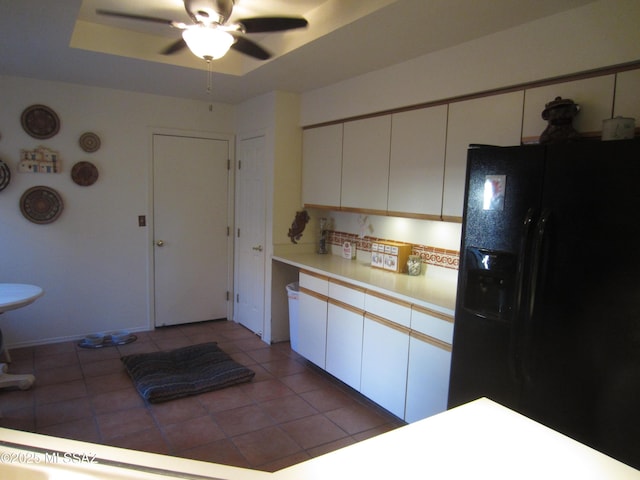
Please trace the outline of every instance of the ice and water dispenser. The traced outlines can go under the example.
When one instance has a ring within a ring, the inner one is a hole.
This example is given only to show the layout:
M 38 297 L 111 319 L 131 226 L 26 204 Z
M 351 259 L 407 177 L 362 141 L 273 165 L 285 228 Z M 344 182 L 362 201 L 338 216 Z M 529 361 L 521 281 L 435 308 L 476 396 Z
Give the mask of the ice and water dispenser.
M 509 321 L 513 308 L 515 298 L 517 270 L 517 260 L 516 255 L 507 252 L 495 251 L 474 247 L 468 247 L 465 252 L 465 286 L 463 302 L 464 309 L 473 314 L 481 317 L 505 321 Z

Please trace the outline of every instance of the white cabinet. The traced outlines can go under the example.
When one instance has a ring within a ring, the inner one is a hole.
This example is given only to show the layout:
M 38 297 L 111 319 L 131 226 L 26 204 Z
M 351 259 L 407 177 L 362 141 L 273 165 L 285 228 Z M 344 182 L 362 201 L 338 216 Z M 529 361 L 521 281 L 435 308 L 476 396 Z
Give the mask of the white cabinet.
M 573 120 L 572 124 L 575 130 L 581 134 L 598 135 L 602 128 L 602 119 L 610 118 L 612 106 L 614 102 L 614 92 L 616 84 L 615 75 L 602 76 L 532 88 L 526 90 L 523 118 L 523 124 L 522 141 L 536 143 L 548 124 L 541 116 L 546 104 L 559 97 L 571 99 L 581 107 L 580 111 Z
M 524 96 L 524 91 L 518 91 L 452 103 L 449 106 L 442 215 L 444 220 L 462 219 L 463 210 L 467 157 L 468 144 L 520 145 Z
M 640 85 L 640 69 L 630 71 L 620 72 L 616 75 L 615 92 L 615 100 L 613 112 L 613 116 L 632 117 L 636 119 L 636 136 L 638 133 L 638 128 L 640 128 L 640 90 L 637 85 Z
M 364 323 L 361 387 L 361 393 L 368 397 L 398 417 L 404 418 L 409 344 L 409 330 L 370 314 L 366 312 Z
M 354 286 L 333 279 L 329 280 L 329 299 L 327 323 L 326 370 L 330 373 L 356 390 L 360 389 L 364 309 L 363 311 L 365 292 L 363 288 Z
M 345 209 L 351 208 L 386 212 L 387 208 L 391 122 L 391 115 L 385 115 L 361 120 L 346 122 L 344 128 L 341 194 L 341 206 Z
M 310 361 L 324 369 L 326 365 L 326 361 L 327 309 L 328 278 L 313 274 L 300 272 L 299 281 L 300 288 L 298 298 L 299 306 L 298 319 L 299 323 L 298 330 L 298 352 Z
M 327 126 L 304 130 L 303 135 L 303 163 L 302 186 L 302 200 L 304 205 L 316 205 L 334 207 L 340 207 L 342 156 L 342 143 L 343 127 L 341 123 Z
M 442 209 L 442 199 L 447 121 L 447 104 L 433 107 L 392 114 L 391 154 L 390 152 L 389 179 L 388 210 L 391 214 L 406 213 L 424 215 L 439 220 Z
M 411 334 L 409 350 L 405 420 L 410 423 L 441 412 L 446 410 L 447 405 L 453 331 L 453 317 L 413 305 L 411 315 Z
M 328 308 L 327 335 L 326 360 L 326 370 L 339 379 L 356 390 L 360 390 L 364 311 L 342 303 L 330 298 Z
M 412 332 L 410 337 L 407 382 L 405 421 L 410 423 L 447 410 L 448 391 L 451 357 L 451 347 L 443 342 L 434 341 L 434 339 L 416 332 Z

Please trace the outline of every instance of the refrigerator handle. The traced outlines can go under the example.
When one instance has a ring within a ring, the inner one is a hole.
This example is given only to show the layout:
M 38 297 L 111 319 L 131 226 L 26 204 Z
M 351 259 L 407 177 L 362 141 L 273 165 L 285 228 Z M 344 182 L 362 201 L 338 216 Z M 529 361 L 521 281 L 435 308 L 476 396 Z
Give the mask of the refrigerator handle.
M 522 231 L 520 249 L 517 267 L 514 312 L 510 335 L 510 368 L 515 379 L 519 384 L 523 379 L 523 370 L 521 354 L 521 340 L 523 333 L 523 325 L 525 323 L 526 308 L 523 309 L 523 301 L 527 287 L 526 283 L 528 267 L 531 263 L 529 258 L 531 249 L 530 246 L 532 240 L 534 224 L 537 213 L 535 208 L 531 207 L 527 211 L 522 224 Z
M 544 270 L 544 265 L 546 257 L 544 253 L 551 211 L 545 208 L 541 214 L 535 228 L 532 250 L 530 284 L 526 301 L 526 306 L 524 310 L 524 320 L 522 336 L 523 340 L 521 347 L 521 362 L 523 377 L 527 383 L 531 383 L 530 370 L 532 347 L 534 343 L 534 312 L 536 304 L 536 296 L 542 280 L 541 274 Z

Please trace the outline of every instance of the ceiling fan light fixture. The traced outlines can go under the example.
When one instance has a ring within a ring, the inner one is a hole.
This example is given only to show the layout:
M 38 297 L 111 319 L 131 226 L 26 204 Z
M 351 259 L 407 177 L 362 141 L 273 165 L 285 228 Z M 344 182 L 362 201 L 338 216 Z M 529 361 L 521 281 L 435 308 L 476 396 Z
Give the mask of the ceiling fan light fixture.
M 226 31 L 215 26 L 196 25 L 186 29 L 182 33 L 183 39 L 193 54 L 199 57 L 207 60 L 218 59 L 224 56 L 234 42 L 234 37 Z

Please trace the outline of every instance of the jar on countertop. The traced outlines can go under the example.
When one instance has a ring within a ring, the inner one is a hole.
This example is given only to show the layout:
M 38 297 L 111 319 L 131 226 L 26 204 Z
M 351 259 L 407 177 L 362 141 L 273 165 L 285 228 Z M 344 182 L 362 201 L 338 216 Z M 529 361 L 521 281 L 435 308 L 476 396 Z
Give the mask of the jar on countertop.
M 422 261 L 420 255 L 410 255 L 407 261 L 407 271 L 408 275 L 413 276 L 419 276 L 421 273 Z

